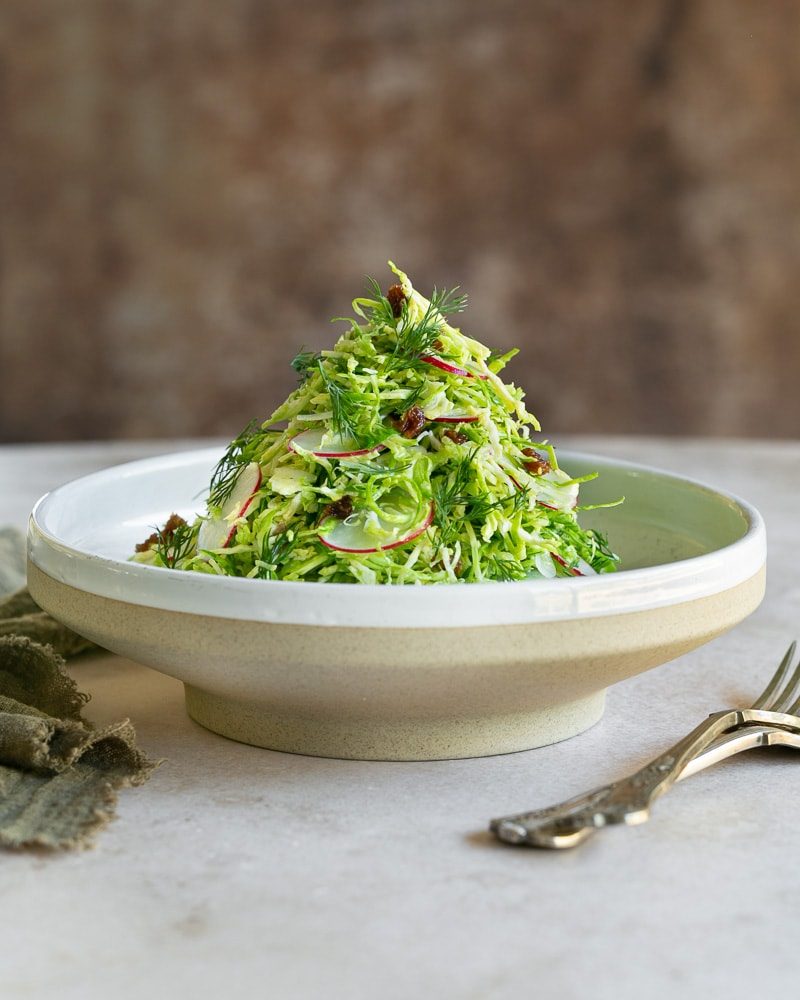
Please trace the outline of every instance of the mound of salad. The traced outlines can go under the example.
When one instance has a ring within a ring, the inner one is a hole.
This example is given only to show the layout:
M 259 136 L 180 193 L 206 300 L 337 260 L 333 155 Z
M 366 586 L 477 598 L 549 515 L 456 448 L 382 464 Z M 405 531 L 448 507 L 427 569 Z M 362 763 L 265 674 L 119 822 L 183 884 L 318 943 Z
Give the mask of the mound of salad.
M 368 278 L 368 296 L 355 299 L 347 330 L 330 350 L 301 352 L 291 361 L 301 383 L 263 425 L 253 421 L 233 440 L 213 473 L 205 514 L 190 524 L 176 514 L 136 548 L 135 561 L 173 569 L 269 580 L 377 584 L 460 583 L 587 575 L 612 571 L 618 561 L 600 532 L 579 526 L 579 484 L 595 475 L 573 478 L 560 468 L 552 445 L 539 438 L 540 424 L 524 405 L 524 393 L 499 375 L 518 350 L 497 354 L 451 325 L 450 318 L 464 310 L 467 298 L 457 290 L 433 292 L 429 300 L 414 289 L 407 275 L 390 263 L 397 281 L 385 291 Z

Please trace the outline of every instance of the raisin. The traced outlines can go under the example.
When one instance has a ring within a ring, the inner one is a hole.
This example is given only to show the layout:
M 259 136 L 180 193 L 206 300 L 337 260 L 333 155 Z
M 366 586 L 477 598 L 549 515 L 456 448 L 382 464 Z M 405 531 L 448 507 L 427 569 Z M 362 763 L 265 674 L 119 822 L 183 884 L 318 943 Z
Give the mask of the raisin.
M 415 405 L 413 406 L 400 417 L 392 421 L 394 427 L 401 435 L 407 438 L 415 438 L 424 428 L 426 421 L 425 416 L 421 408 Z
M 171 514 L 161 531 L 161 538 L 168 543 L 178 528 L 186 525 L 188 523 L 180 516 L 175 513 Z M 153 532 L 143 543 L 138 543 L 135 547 L 135 552 L 143 552 L 149 550 L 159 542 L 159 532 Z
M 532 475 L 542 475 L 551 471 L 552 467 L 549 461 L 532 448 L 524 448 L 522 454 L 530 458 L 523 463 L 523 468 Z
M 135 550 L 137 553 L 147 551 L 157 544 L 158 540 L 158 536 L 157 533 L 153 533 L 144 541 L 135 545 Z
M 341 498 L 329 504 L 322 510 L 320 521 L 332 516 L 343 521 L 353 513 L 353 502 L 350 496 L 346 495 Z
M 402 313 L 402 306 L 406 297 L 400 284 L 394 284 L 388 288 L 386 297 L 391 305 L 393 316 L 399 318 Z
M 469 440 L 468 436 L 462 432 L 449 428 L 443 432 L 443 437 L 445 437 L 457 444 L 462 444 Z

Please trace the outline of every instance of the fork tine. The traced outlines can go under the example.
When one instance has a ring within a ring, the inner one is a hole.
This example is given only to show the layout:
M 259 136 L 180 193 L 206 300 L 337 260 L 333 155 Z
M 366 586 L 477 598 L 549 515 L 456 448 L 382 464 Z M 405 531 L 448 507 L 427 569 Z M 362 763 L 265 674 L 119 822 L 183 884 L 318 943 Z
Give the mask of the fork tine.
M 783 690 L 775 699 L 771 707 L 773 711 L 787 713 L 800 693 L 800 662 L 798 662 L 791 676 L 784 686 Z
M 798 697 L 789 707 L 784 710 L 785 714 L 792 715 L 800 715 L 800 697 Z
M 752 706 L 753 709 L 770 709 L 777 692 L 781 689 L 785 679 L 791 667 L 791 664 L 795 654 L 797 644 L 794 640 L 790 645 L 782 660 L 766 688 Z

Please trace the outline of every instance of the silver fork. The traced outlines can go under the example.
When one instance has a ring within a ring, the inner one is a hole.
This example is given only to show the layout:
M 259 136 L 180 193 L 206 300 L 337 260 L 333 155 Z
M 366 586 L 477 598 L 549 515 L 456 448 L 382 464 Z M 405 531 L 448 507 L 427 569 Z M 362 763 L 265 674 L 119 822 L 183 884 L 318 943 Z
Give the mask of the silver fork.
M 791 670 L 797 643 L 792 642 L 770 682 L 750 708 L 728 710 L 712 714 L 680 741 L 630 776 L 575 797 L 559 805 L 491 820 L 490 828 L 500 840 L 511 844 L 560 849 L 578 845 L 603 826 L 622 823 L 633 825 L 647 821 L 653 803 L 680 779 L 754 746 L 781 745 L 800 748 L 800 662 Z

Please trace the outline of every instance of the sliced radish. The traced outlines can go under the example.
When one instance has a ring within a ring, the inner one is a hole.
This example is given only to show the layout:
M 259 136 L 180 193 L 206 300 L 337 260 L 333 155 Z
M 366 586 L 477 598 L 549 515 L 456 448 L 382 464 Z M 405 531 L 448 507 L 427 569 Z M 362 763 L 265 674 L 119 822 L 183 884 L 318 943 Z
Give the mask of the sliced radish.
M 290 440 L 288 447 L 295 452 L 306 451 L 317 457 L 344 458 L 360 456 L 383 450 L 385 446 L 380 444 L 370 448 L 360 448 L 354 443 L 322 429 L 310 429 L 300 433 Z M 323 437 L 328 439 L 323 443 Z
M 577 566 L 573 567 L 568 566 L 565 560 L 557 554 L 551 553 L 553 559 L 566 569 L 574 576 L 584 576 L 597 575 L 596 571 L 584 560 L 579 557 L 577 562 Z
M 453 364 L 435 355 L 422 355 L 420 359 L 421 360 L 448 373 L 470 378 L 476 377 L 476 374 L 461 367 Z M 487 380 L 489 376 L 483 373 L 478 373 L 477 377 L 483 380 Z
M 423 355 L 420 360 L 451 374 L 455 374 L 465 377 L 472 377 L 471 373 L 460 367 L 452 364 L 434 355 Z
M 426 420 L 438 423 L 450 423 L 454 424 L 467 423 L 471 423 L 476 421 L 480 418 L 478 414 L 469 414 L 457 411 L 452 412 L 438 416 L 430 417 L 426 416 Z
M 198 532 L 198 551 L 205 549 L 219 549 L 228 546 L 236 533 L 236 521 L 245 515 L 253 503 L 255 495 L 261 486 L 262 475 L 259 463 L 250 463 L 240 471 L 229 496 L 222 505 L 220 515 L 211 517 L 203 521 Z
M 536 504 L 549 510 L 565 512 L 572 510 L 577 506 L 577 497 L 568 498 L 568 504 L 565 506 L 558 506 L 548 503 L 537 498 L 536 500 Z
M 553 579 L 556 575 L 556 567 L 553 559 L 550 553 L 546 552 L 540 552 L 535 555 L 534 560 L 535 567 L 542 577 L 546 579 Z
M 385 541 L 377 542 L 375 532 L 366 530 L 364 512 L 356 511 L 344 520 L 335 519 L 333 515 L 325 519 L 319 527 L 330 525 L 331 520 L 336 520 L 335 524 L 319 534 L 320 539 L 324 545 L 333 550 L 352 553 L 371 553 L 395 548 L 413 541 L 429 527 L 433 520 L 434 506 L 431 501 L 426 515 L 420 523 L 416 508 L 410 512 L 406 522 L 394 523 L 376 517 L 373 523 L 379 531 L 385 533 Z

